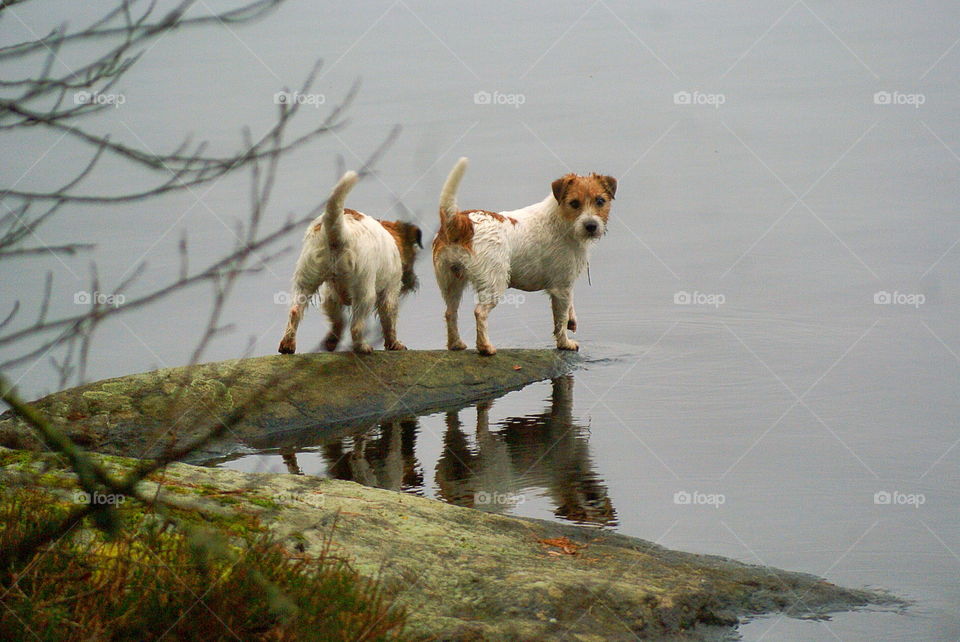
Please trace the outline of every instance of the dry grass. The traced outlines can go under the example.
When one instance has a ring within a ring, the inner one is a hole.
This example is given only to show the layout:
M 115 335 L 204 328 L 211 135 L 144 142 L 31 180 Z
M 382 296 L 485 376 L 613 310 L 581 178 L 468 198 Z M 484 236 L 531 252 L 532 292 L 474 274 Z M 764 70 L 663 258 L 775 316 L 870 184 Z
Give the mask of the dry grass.
M 167 521 L 124 506 L 122 535 L 109 541 L 99 532 L 80 523 L 59 541 L 41 548 L 22 560 L 2 554 L 46 521 L 64 517 L 67 506 L 44 491 L 25 489 L 0 491 L 0 629 L 3 639 L 75 640 L 207 640 L 230 639 L 255 640 L 368 640 L 401 639 L 405 615 L 375 583 L 360 576 L 342 562 L 326 556 L 294 555 L 256 531 L 227 540 L 213 534 L 184 533 Z

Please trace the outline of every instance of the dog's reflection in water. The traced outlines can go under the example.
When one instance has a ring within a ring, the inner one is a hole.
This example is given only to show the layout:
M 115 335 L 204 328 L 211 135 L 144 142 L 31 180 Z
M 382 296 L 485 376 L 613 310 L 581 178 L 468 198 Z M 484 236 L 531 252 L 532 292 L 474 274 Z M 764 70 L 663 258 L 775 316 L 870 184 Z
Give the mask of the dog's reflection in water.
M 333 478 L 353 481 L 369 486 L 398 491 L 422 493 L 424 477 L 415 455 L 415 442 L 419 427 L 416 418 L 381 423 L 375 430 L 344 440 L 340 440 L 323 446 L 322 453 L 328 465 L 328 474 Z M 345 449 L 345 441 L 352 446 L 349 450 Z
M 447 413 L 442 452 L 436 464 L 435 482 L 438 496 L 446 502 L 493 512 L 517 512 L 516 505 L 543 494 L 549 498 L 557 516 L 574 522 L 607 525 L 616 524 L 616 514 L 605 486 L 595 474 L 589 452 L 588 429 L 576 423 L 572 414 L 573 377 L 567 376 L 553 380 L 550 404 L 542 413 L 507 419 L 490 426 L 489 415 L 493 402 L 487 401 L 476 404 L 475 440 L 459 418 L 467 409 Z M 340 440 L 321 448 L 330 476 L 382 488 L 423 494 L 424 476 L 414 451 L 419 422 L 412 419 L 385 423 L 364 435 Z M 299 470 L 295 458 L 284 458 L 292 472 Z
M 616 524 L 616 514 L 605 486 L 596 475 L 590 458 L 587 427 L 575 423 L 572 413 L 573 376 L 553 379 L 550 406 L 542 413 L 505 419 L 492 430 L 489 424 L 490 401 L 476 405 L 476 446 L 471 447 L 457 413 L 448 413 L 443 452 L 437 464 L 436 481 L 440 496 L 451 503 L 504 513 L 510 506 L 533 498 L 539 488 L 552 500 L 555 515 L 574 522 L 612 525 Z

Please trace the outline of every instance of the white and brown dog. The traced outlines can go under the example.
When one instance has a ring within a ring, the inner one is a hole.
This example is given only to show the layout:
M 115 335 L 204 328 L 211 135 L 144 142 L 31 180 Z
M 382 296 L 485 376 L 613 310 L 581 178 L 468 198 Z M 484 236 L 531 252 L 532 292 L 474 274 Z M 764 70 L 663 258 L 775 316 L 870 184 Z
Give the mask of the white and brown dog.
M 364 339 L 365 320 L 375 308 L 380 319 L 387 350 L 402 350 L 406 347 L 397 340 L 396 327 L 400 295 L 416 289 L 417 280 L 413 270 L 417 249 L 422 247 L 421 230 L 414 224 L 397 221 L 380 221 L 354 210 L 344 208 L 345 198 L 359 178 L 353 171 L 346 173 L 337 184 L 327 202 L 324 213 L 311 224 L 305 235 L 293 280 L 288 324 L 279 347 L 279 353 L 294 353 L 296 349 L 296 332 L 310 298 L 323 286 L 322 305 L 331 325 L 323 346 L 330 351 L 336 350 L 345 327 L 344 306 L 351 306 L 350 330 L 354 352 L 371 353 L 373 348 Z
M 590 246 L 605 233 L 610 209 L 618 183 L 613 177 L 594 174 L 586 176 L 568 174 L 552 182 L 552 193 L 541 202 L 516 210 L 497 213 L 483 210 L 457 210 L 456 193 L 468 161 L 461 157 L 448 177 L 440 196 L 440 230 L 433 242 L 433 261 L 438 283 L 446 304 L 447 348 L 453 351 L 466 348 L 460 337 L 457 323 L 458 309 L 465 285 L 469 282 L 477 293 L 476 317 L 477 349 L 483 356 L 497 353 L 487 334 L 487 318 L 508 287 L 529 291 L 546 291 L 551 298 L 556 344 L 559 349 L 577 350 L 579 345 L 568 337 L 567 330 L 576 331 L 577 323 L 572 298 L 574 282 L 586 266 Z

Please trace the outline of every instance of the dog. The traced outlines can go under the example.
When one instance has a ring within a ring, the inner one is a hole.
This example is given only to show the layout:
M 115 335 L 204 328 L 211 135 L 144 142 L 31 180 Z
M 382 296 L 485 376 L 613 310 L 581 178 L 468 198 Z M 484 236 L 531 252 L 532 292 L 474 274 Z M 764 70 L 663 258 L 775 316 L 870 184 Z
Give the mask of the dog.
M 417 285 L 414 264 L 418 249 L 422 249 L 422 232 L 415 224 L 399 221 L 381 221 L 354 210 L 344 208 L 345 198 L 358 181 L 358 175 L 351 171 L 343 175 L 333 190 L 322 215 L 315 219 L 306 232 L 293 279 L 288 322 L 279 347 L 279 353 L 290 354 L 296 352 L 296 333 L 310 298 L 322 287 L 321 297 L 323 309 L 331 325 L 322 345 L 330 352 L 337 348 L 345 327 L 344 306 L 351 306 L 350 330 L 353 350 L 361 354 L 372 353 L 372 348 L 364 339 L 365 320 L 375 308 L 381 323 L 386 350 L 402 350 L 407 348 L 395 336 L 400 296 L 416 289 Z
M 461 157 L 449 174 L 440 196 L 440 229 L 432 244 L 433 266 L 446 306 L 445 315 L 448 350 L 466 349 L 458 331 L 458 309 L 464 288 L 469 281 L 478 296 L 475 311 L 478 353 L 491 356 L 497 352 L 489 339 L 487 329 L 488 316 L 508 287 L 529 291 L 546 291 L 551 299 L 556 346 L 562 350 L 579 350 L 578 344 L 568 337 L 568 330 L 577 332 L 577 320 L 573 304 L 573 284 L 587 264 L 590 246 L 606 233 L 611 204 L 617 189 L 616 178 L 595 173 L 585 176 L 568 174 L 552 182 L 552 193 L 540 202 L 514 211 L 458 210 L 456 194 L 467 166 L 467 159 Z

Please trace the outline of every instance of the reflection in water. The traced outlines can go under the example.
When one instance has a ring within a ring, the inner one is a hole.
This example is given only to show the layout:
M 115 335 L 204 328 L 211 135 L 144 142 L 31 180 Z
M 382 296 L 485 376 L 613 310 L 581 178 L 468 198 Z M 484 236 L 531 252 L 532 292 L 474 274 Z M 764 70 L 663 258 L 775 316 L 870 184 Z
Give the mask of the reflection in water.
M 289 449 L 281 449 L 280 454 L 289 474 L 302 475 L 303 472 L 298 463 L 295 450 Z
M 589 451 L 589 429 L 575 422 L 573 416 L 573 376 L 565 376 L 553 380 L 549 406 L 541 413 L 505 419 L 491 426 L 489 417 L 494 401 L 482 401 L 475 406 L 476 426 L 464 424 L 469 408 L 446 412 L 442 452 L 437 461 L 434 479 L 439 498 L 450 503 L 492 512 L 505 512 L 544 491 L 558 517 L 580 523 L 616 525 L 616 515 L 606 487 L 595 474 Z M 424 473 L 414 451 L 420 426 L 416 418 L 383 423 L 366 433 L 333 441 L 320 448 L 329 476 L 386 489 L 424 494 Z M 302 474 L 294 450 L 282 450 L 281 455 L 289 473 Z
M 595 475 L 589 453 L 588 429 L 574 422 L 572 414 L 573 376 L 553 379 L 550 407 L 542 413 L 509 418 L 499 423 L 496 430 L 491 430 L 489 423 L 490 401 L 476 405 L 476 446 L 471 448 L 457 411 L 447 413 L 443 452 L 437 464 L 436 479 L 440 497 L 451 503 L 499 512 L 525 498 L 524 491 L 533 488 L 543 488 L 552 500 L 555 515 L 575 522 L 614 525 L 616 516 L 606 488 Z
M 382 423 L 375 429 L 363 434 L 329 443 L 322 447 L 322 454 L 328 465 L 328 474 L 333 478 L 353 481 L 366 485 L 390 490 L 422 493 L 423 475 L 415 456 L 415 440 L 419 428 L 417 419 L 405 419 Z M 344 449 L 348 442 L 352 447 L 348 450 Z

